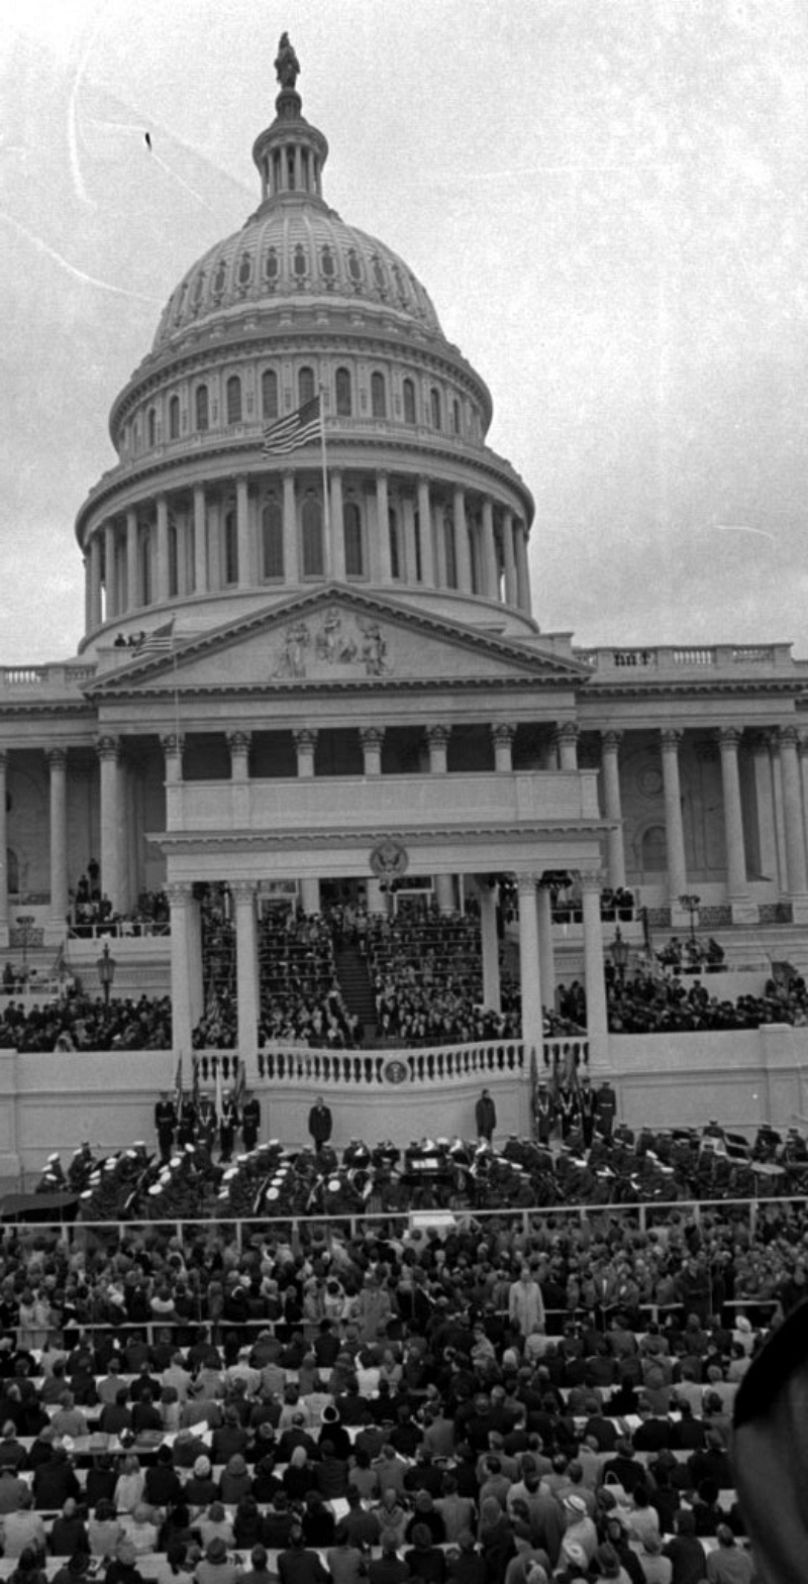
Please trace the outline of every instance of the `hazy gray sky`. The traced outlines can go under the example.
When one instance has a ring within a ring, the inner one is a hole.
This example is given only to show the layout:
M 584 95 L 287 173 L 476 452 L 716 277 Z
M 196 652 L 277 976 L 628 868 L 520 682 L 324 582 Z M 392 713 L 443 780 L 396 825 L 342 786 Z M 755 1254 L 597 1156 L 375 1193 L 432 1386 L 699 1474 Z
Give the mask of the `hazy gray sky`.
M 304 112 L 330 140 L 324 195 L 345 219 L 382 238 L 405 257 L 432 295 L 445 330 L 490 384 L 496 409 L 489 442 L 520 470 L 537 499 L 531 550 L 535 616 L 545 630 L 573 629 L 577 643 L 790 640 L 806 654 L 808 467 L 806 400 L 808 293 L 808 10 L 801 0 L 408 0 L 264 0 L 0 0 L 0 257 L 4 295 L 0 517 L 1 663 L 58 658 L 75 651 L 83 618 L 83 576 L 72 525 L 83 495 L 114 459 L 105 424 L 112 400 L 150 344 L 162 306 L 178 278 L 215 240 L 237 229 L 259 200 L 251 143 L 273 116 L 276 40 L 287 27 L 300 59 Z

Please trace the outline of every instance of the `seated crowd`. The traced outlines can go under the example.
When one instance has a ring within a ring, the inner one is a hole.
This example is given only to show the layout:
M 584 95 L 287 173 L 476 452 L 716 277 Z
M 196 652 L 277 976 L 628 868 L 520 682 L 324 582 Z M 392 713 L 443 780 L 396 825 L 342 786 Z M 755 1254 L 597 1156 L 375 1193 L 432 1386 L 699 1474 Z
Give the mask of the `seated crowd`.
M 784 1023 L 804 1027 L 808 1022 L 808 990 L 804 978 L 795 975 L 782 985 L 773 979 L 767 981 L 762 996 L 746 994 L 734 1000 L 716 998 L 700 981 L 689 985 L 674 973 L 669 976 L 639 971 L 621 980 L 610 966 L 606 967 L 609 1030 L 616 1033 L 654 1033 L 666 1031 L 690 1032 L 699 1030 L 748 1029 L 771 1023 Z
M 501 1012 L 496 1012 L 484 1006 L 479 922 L 477 917 L 460 915 L 442 916 L 433 908 L 414 916 L 372 917 L 367 934 L 367 951 L 381 1044 L 395 1040 L 407 1045 L 438 1044 L 519 1038 L 520 1002 L 518 986 L 507 980 L 501 984 Z
M 0 1288 L 0 1530 L 5 1555 L 22 1575 L 47 1553 L 64 1559 L 67 1584 L 92 1557 L 112 1584 L 124 1584 L 153 1553 L 164 1552 L 172 1572 L 209 1584 L 238 1576 L 232 1548 L 251 1552 L 249 1577 L 273 1575 L 284 1584 L 325 1583 L 528 1584 L 599 1578 L 642 1584 L 754 1579 L 728 1456 L 734 1395 L 764 1337 L 708 1276 L 719 1227 L 707 1218 L 670 1220 L 648 1235 L 619 1218 L 604 1216 L 573 1228 L 543 1217 L 419 1232 L 308 1227 L 297 1242 L 267 1228 L 242 1245 L 228 1227 L 124 1232 L 107 1245 L 66 1242 L 9 1228 L 3 1237 Z M 758 1237 L 766 1249 L 779 1239 L 801 1269 L 805 1214 L 796 1208 L 765 1214 L 765 1229 L 730 1228 L 742 1255 Z M 641 1268 L 666 1268 L 674 1280 L 664 1323 L 646 1321 L 641 1310 Z M 779 1313 L 798 1298 L 786 1280 L 775 1297 Z M 567 1312 L 548 1325 L 548 1311 L 559 1294 Z M 732 1553 L 733 1571 L 718 1568 L 724 1552 Z
M 87 1051 L 165 1049 L 171 1048 L 171 1000 L 169 996 L 113 1000 L 106 1006 L 103 999 L 76 994 L 27 1009 L 12 1001 L 4 1006 L 0 1015 L 0 1048 L 15 1048 L 21 1052 L 83 1050 Z

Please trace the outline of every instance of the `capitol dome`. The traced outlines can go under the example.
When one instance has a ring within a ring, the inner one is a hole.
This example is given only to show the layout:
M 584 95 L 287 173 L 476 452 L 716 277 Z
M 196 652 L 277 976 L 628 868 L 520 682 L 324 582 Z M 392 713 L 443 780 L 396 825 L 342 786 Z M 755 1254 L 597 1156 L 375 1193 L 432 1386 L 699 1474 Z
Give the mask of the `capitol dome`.
M 285 311 L 289 302 L 320 301 L 330 307 L 342 302 L 400 320 L 405 328 L 435 339 L 444 337 L 435 309 L 425 289 L 399 255 L 381 241 L 344 222 L 337 213 L 306 193 L 268 199 L 240 230 L 212 248 L 190 268 L 173 293 L 162 315 L 153 345 L 154 352 L 176 344 L 189 330 L 207 327 L 214 321 L 234 325 L 241 316 Z
M 328 141 L 303 115 L 296 56 L 284 34 L 275 64 L 280 85 L 273 122 L 255 140 L 252 153 L 260 178 L 259 204 L 239 231 L 216 244 L 187 271 L 168 299 L 151 347 L 111 406 L 110 433 L 118 461 L 91 491 L 77 518 L 77 535 L 87 570 L 87 628 L 83 645 L 127 641 L 154 617 L 171 616 L 175 632 L 196 633 L 321 583 L 350 583 L 401 597 L 422 608 L 515 635 L 533 636 L 527 550 L 533 507 L 531 495 L 509 462 L 486 446 L 493 406 L 487 384 L 444 334 L 428 292 L 397 253 L 329 208 L 322 191 Z M 281 452 L 273 442 L 273 426 L 292 427 L 303 410 L 312 420 L 301 439 Z

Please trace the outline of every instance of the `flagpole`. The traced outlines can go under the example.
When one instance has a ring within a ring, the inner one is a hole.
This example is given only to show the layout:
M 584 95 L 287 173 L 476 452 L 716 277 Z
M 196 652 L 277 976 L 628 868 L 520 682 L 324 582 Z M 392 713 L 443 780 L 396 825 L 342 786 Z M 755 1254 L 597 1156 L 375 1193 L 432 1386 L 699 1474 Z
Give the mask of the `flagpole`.
M 324 526 L 324 547 L 325 575 L 328 580 L 332 577 L 334 561 L 331 531 L 331 519 L 326 450 L 324 390 L 322 381 L 319 386 L 320 420 L 321 458 L 324 510 L 323 516 Z

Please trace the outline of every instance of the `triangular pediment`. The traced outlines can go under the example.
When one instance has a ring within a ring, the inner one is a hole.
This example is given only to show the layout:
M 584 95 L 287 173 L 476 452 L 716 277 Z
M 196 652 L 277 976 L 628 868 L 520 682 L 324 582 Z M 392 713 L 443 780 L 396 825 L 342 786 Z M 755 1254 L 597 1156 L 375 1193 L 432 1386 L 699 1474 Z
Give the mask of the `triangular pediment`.
M 178 640 L 171 652 L 144 654 L 98 679 L 90 691 L 97 698 L 171 691 L 210 692 L 368 687 L 520 681 L 574 687 L 588 674 L 586 666 L 549 652 L 411 609 L 402 604 L 333 585 L 266 608 L 195 637 Z

